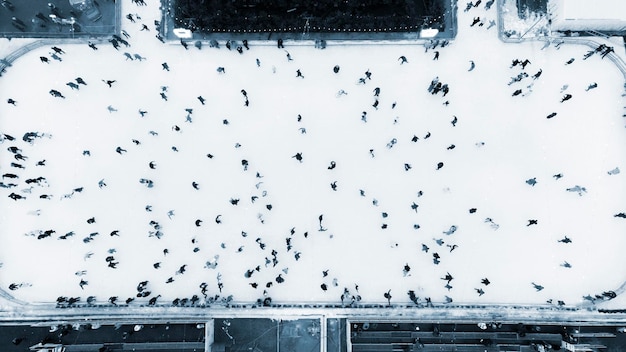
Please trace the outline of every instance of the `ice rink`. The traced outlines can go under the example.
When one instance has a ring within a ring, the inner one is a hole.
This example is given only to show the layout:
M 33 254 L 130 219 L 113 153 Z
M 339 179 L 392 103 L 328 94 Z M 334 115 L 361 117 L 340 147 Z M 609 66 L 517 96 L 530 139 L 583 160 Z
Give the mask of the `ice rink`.
M 158 42 L 152 22 L 159 17 L 157 4 L 139 8 L 124 0 L 122 13 L 139 13 L 138 23 L 123 22 L 130 46 L 117 49 L 104 42 L 95 51 L 85 44 L 56 45 L 64 51 L 56 61 L 49 45 L 25 54 L 0 79 L 0 132 L 16 140 L 3 139 L 0 151 L 0 173 L 18 176 L 0 180 L 15 187 L 0 189 L 0 288 L 27 302 L 53 302 L 60 296 L 132 299 L 139 305 L 160 294 L 158 303 L 195 295 L 228 297 L 243 303 L 271 297 L 274 302 L 334 302 L 358 300 L 363 303 L 408 303 L 410 289 L 423 301 L 428 296 L 433 302 L 541 304 L 561 300 L 570 305 L 582 304 L 584 296 L 618 288 L 625 280 L 626 219 L 614 216 L 626 211 L 626 135 L 624 127 L 624 77 L 611 61 L 597 53 L 584 60 L 590 46 L 567 44 L 543 48 L 543 42 L 502 43 L 488 21 L 496 19 L 496 7 L 458 12 L 459 35 L 446 46 L 427 50 L 422 43 L 329 43 L 324 51 L 302 42 L 286 42 L 283 50 L 271 42 L 250 41 L 249 50 L 203 48 Z M 450 89 L 433 94 L 428 89 L 435 78 Z M 137 285 L 144 280 L 150 295 L 137 298 Z M 87 83 L 74 90 L 66 84 L 80 77 Z M 40 133 L 31 144 L 21 139 L 26 132 Z M 129 59 L 123 54 L 138 54 L 146 60 Z M 477 16 L 485 25 L 469 26 Z M 514 59 L 530 62 L 511 67 Z M 25 199 L 10 199 L 12 192 Z M 64 97 L 50 95 L 52 88 Z M 151 29 L 140 31 L 143 22 Z

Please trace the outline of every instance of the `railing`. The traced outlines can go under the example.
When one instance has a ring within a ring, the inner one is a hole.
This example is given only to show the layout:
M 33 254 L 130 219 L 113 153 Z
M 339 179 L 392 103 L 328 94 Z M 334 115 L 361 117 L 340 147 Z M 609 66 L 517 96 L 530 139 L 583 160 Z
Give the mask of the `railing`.
M 485 311 L 492 309 L 526 311 L 557 311 L 562 312 L 566 311 L 573 312 L 590 310 L 576 306 L 561 306 L 546 304 L 483 304 L 461 303 L 441 303 L 437 302 L 427 304 L 423 301 L 419 305 L 411 303 L 395 303 L 390 305 L 384 302 L 380 302 L 345 304 L 338 302 L 276 302 L 269 304 L 262 304 L 251 302 L 224 302 L 220 301 L 181 305 L 174 305 L 170 303 L 160 302 L 152 305 L 145 303 L 124 304 L 120 303 L 113 304 L 101 301 L 89 304 L 85 302 L 78 302 L 70 305 L 49 303 L 30 304 L 34 307 L 38 306 L 59 310 L 88 309 L 106 308 L 112 310 L 132 308 L 150 308 L 154 309 L 163 308 L 188 309 L 192 308 L 201 310 L 206 309 L 270 309 L 275 308 L 288 309 L 292 308 L 299 309 L 339 309 L 348 311 L 369 310 L 374 309 L 393 310 L 397 309 L 421 311 L 438 310 L 451 310 L 460 309 L 464 310 Z
M 3 59 L 0 63 L 0 77 L 4 73 L 6 68 L 12 66 L 12 63 L 16 61 L 17 59 L 30 51 L 46 45 L 51 45 L 71 43 L 73 44 L 85 42 L 83 43 L 87 43 L 88 39 L 92 42 L 97 44 L 105 41 L 102 39 L 85 38 L 82 40 L 64 38 L 66 39 L 58 39 L 50 38 L 48 39 L 41 39 L 25 45 L 12 52 Z
M 42 40 L 38 40 L 23 46 L 6 56 L 3 61 L 0 62 L 0 77 L 5 71 L 6 67 L 11 66 L 13 62 L 23 55 L 34 49 L 38 48 L 46 44 L 46 41 Z
M 605 38 L 609 38 L 609 36 L 605 34 L 598 31 L 592 30 L 587 30 L 584 32 L 591 34 L 593 36 L 601 37 L 607 39 Z

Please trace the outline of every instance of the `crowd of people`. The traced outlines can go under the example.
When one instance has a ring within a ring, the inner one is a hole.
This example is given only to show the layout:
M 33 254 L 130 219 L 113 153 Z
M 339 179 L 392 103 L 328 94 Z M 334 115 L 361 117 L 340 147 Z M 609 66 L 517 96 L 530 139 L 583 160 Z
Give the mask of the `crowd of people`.
M 224 276 L 241 275 L 252 289 L 259 291 L 257 304 L 272 305 L 271 290 L 289 280 L 289 265 L 294 265 L 309 254 L 307 240 L 315 231 L 321 234 L 333 232 L 333 227 L 326 222 L 328 214 L 314 214 L 318 228 L 307 229 L 292 227 L 285 237 L 283 246 L 269 246 L 266 236 L 285 236 L 273 234 L 255 236 L 254 245 L 263 253 L 261 262 L 249 262 L 248 269 L 240 273 L 221 270 L 219 254 L 207 261 L 203 268 L 216 271 L 214 284 L 202 281 L 188 297 L 177 297 L 170 304 L 181 306 L 230 302 L 236 298 L 223 292 L 234 292 L 225 284 Z M 86 184 L 55 196 L 48 193 L 55 185 L 49 184 L 45 176 L 29 177 L 33 169 L 43 176 L 49 172 L 45 160 L 30 159 L 27 151 L 33 149 L 37 138 L 55 138 L 45 132 L 35 131 L 25 133 L 21 141 L 9 133 L 3 133 L 0 141 L 13 159 L 2 176 L 2 194 L 16 202 L 31 202 L 35 204 L 53 199 L 68 201 L 87 188 L 107 189 L 112 187 L 105 177 L 93 185 Z M 259 207 L 257 222 L 261 228 L 273 211 L 270 190 L 265 187 L 264 171 L 252 159 L 240 159 L 241 171 L 247 174 L 256 191 L 247 199 L 232 197 L 228 201 L 232 207 Z M 440 263 L 463 249 L 458 238 L 463 229 L 457 224 L 449 224 L 430 242 L 421 244 L 422 254 L 432 258 L 433 267 L 426 270 L 438 270 Z M 502 89 L 513 89 L 512 99 L 519 99 L 530 94 L 536 81 L 542 76 L 543 68 L 534 66 L 529 58 L 514 58 L 510 64 L 511 76 L 508 82 L 503 81 Z M 340 288 L 340 281 L 329 268 L 310 280 L 321 280 L 320 289 L 326 291 L 335 286 L 342 292 L 339 298 L 342 304 L 351 305 L 362 301 L 358 283 Z M 155 305 L 163 295 L 152 290 L 151 279 L 138 282 L 136 296 L 122 297 L 117 294 L 106 299 L 111 305 L 128 304 L 137 300 L 143 304 Z M 448 83 L 435 76 L 430 83 L 424 81 L 423 88 L 446 109 L 456 98 Z M 368 118 L 384 107 L 381 102 L 394 100 L 379 86 L 374 86 L 371 99 L 362 103 L 361 123 L 369 123 Z M 164 222 L 159 219 L 154 208 L 163 205 L 147 204 L 144 209 L 149 218 L 147 237 L 157 242 L 170 234 Z M 98 229 L 98 217 L 94 215 L 84 220 L 93 230 L 81 240 L 88 245 L 104 234 L 119 238 L 120 246 L 128 234 L 118 229 Z M 124 38 L 116 35 L 109 40 L 114 55 L 123 55 L 126 61 L 145 61 L 145 57 L 127 52 L 119 53 L 122 44 L 126 48 L 133 46 L 133 37 L 124 29 Z M 79 231 L 62 232 L 55 228 L 30 230 L 26 235 L 40 241 L 69 240 Z M 160 186 L 155 180 L 160 170 L 160 161 L 149 159 L 141 162 L 149 169 L 150 175 L 139 179 L 137 187 L 145 187 L 156 193 Z M 207 99 L 199 95 L 195 107 L 185 109 L 185 121 L 173 124 L 171 133 L 182 133 L 185 123 L 191 125 Z M 448 40 L 435 39 L 424 42 L 425 51 L 434 50 L 433 61 L 438 61 L 451 44 Z M 42 65 L 51 65 L 51 59 L 62 63 L 65 55 L 71 55 L 71 49 L 52 46 L 48 56 L 39 56 Z M 342 186 L 337 171 L 344 166 L 333 159 L 324 169 L 336 178 L 329 185 L 332 192 L 342 192 Z M 111 247 L 102 265 L 109 270 L 118 270 L 124 267 L 124 259 Z M 82 291 L 88 291 L 90 284 L 100 278 L 91 278 L 89 270 L 76 268 L 76 284 Z M 385 74 L 368 69 L 353 80 L 358 87 L 376 85 L 376 76 Z M 135 32 L 147 32 L 151 29 L 141 21 L 141 16 L 129 13 L 124 27 Z M 387 151 L 402 142 L 423 143 L 432 137 L 431 131 L 404 141 L 401 136 L 392 137 L 386 145 Z M 247 41 L 240 42 L 228 40 L 223 50 L 232 50 L 234 55 L 249 55 L 250 47 Z M 174 273 L 162 273 L 163 283 L 172 284 L 190 270 L 191 264 L 184 263 Z M 225 221 L 222 213 L 211 219 L 194 219 L 190 227 L 202 230 L 209 223 L 219 226 Z M 95 84 L 79 76 L 64 84 L 71 91 L 79 91 Z M 490 280 L 484 276 L 473 288 L 477 298 L 489 293 Z M 290 156 L 295 165 L 304 167 L 309 160 L 305 151 L 293 150 Z M 127 159 L 133 152 L 130 147 L 123 145 L 112 145 L 109 151 Z M 407 290 L 408 299 L 418 305 L 432 305 L 431 297 L 419 298 L 414 290 Z M 61 306 L 72 306 L 83 302 L 81 297 L 58 296 L 57 303 Z M 167 62 L 146 61 L 145 65 L 160 65 L 163 75 L 173 74 L 174 65 Z M 112 91 L 124 84 L 116 77 L 101 77 L 103 84 Z M 49 89 L 49 94 L 60 101 L 70 100 L 60 85 Z M 583 61 L 597 53 L 604 57 L 612 52 L 612 48 L 603 45 L 585 54 Z M 155 270 L 162 270 L 172 248 L 162 248 L 162 260 L 149 265 Z M 388 230 L 393 213 L 382 210 L 380 230 Z M 247 89 L 241 89 L 242 105 L 248 109 L 255 103 Z M 404 277 L 410 277 L 418 270 L 407 262 L 397 270 Z M 454 278 L 447 270 L 441 279 L 445 282 L 444 288 L 452 295 Z M 299 135 L 307 135 L 305 118 L 300 114 L 295 117 Z M 493 231 L 499 231 L 500 225 L 489 215 L 485 214 L 483 222 Z M 410 207 L 417 214 L 422 203 L 424 193 L 420 190 Z M 562 189 L 583 196 L 588 192 L 585 186 L 576 185 Z M 433 172 L 442 172 L 451 164 L 446 159 L 432 165 Z M 28 282 L 12 282 L 7 288 L 13 292 L 31 286 Z M 297 60 L 285 49 L 282 39 L 277 41 L 277 49 L 285 51 L 285 63 Z M 412 63 L 409 54 L 400 56 L 394 64 L 403 67 Z M 143 120 L 157 114 L 156 108 L 137 111 Z M 162 86 L 159 94 L 164 103 L 171 103 L 167 86 Z M 26 103 L 8 96 L 6 103 L 17 109 Z M 185 209 L 170 209 L 165 213 L 170 221 Z M 199 192 L 204 188 L 201 180 L 195 180 L 188 186 Z M 544 180 L 533 178 L 519 181 L 524 182 L 531 188 Z M 193 237 L 193 253 L 202 252 L 200 241 Z M 94 305 L 102 299 L 89 294 L 84 302 Z M 294 78 L 305 81 L 304 69 L 296 68 Z M 526 227 L 540 226 L 540 219 L 532 218 L 527 220 Z M 542 291 L 546 283 L 528 282 L 537 292 Z M 337 64 L 328 71 L 329 76 L 339 75 L 341 67 Z M 478 74 L 473 71 L 480 63 L 471 59 L 468 74 Z M 392 293 L 390 289 L 380 295 L 391 305 Z M 460 119 L 453 115 L 448 128 L 457 128 Z M 403 166 L 405 173 L 413 170 L 416 166 L 406 161 Z M 85 261 L 91 260 L 95 250 L 92 246 L 84 256 Z M 259 273 L 271 271 L 272 281 L 261 278 Z M 574 97 L 567 92 L 559 102 L 565 104 Z M 453 297 L 446 295 L 434 300 L 452 303 Z M 445 149 L 450 153 L 456 152 L 456 144 L 448 144 Z M 119 110 L 110 104 L 107 109 L 110 114 L 117 114 Z M 223 66 L 217 66 L 219 75 L 229 75 Z M 378 151 L 373 148 L 368 150 L 371 158 L 377 158 Z M 181 51 L 189 50 L 187 41 L 181 40 Z M 480 4 L 479 0 L 476 4 L 468 5 L 465 11 L 470 12 Z M 478 216 L 479 210 L 472 206 L 467 213 Z M 591 82 L 586 91 L 598 88 L 597 82 Z M 142 145 L 141 139 L 131 139 L 136 148 Z M 242 244 L 235 251 L 240 253 L 249 251 Z M 222 242 L 220 248 L 231 250 L 230 243 Z M 392 111 L 397 107 L 395 101 L 384 109 Z M 619 168 L 607 171 L 610 176 L 619 174 Z M 90 149 L 83 149 L 82 156 L 91 157 Z M 567 260 L 560 266 L 567 269 L 573 267 Z M 240 235 L 243 240 L 248 237 L 248 232 L 242 229 Z M 98 45 L 90 42 L 89 47 L 95 51 L 99 51 Z M 157 139 L 160 132 L 151 130 L 150 135 Z M 374 197 L 371 202 L 374 209 L 380 205 Z M 560 243 L 566 245 L 572 241 L 566 236 Z M 360 189 L 360 197 L 366 197 L 367 189 Z M 349 95 L 343 88 L 337 98 Z M 215 155 L 208 153 L 204 161 L 213 159 Z M 494 1 L 489 1 L 484 8 L 488 11 Z M 260 58 L 254 58 L 257 67 L 261 67 Z M 172 145 L 172 152 L 180 152 L 179 147 Z M 550 119 L 557 117 L 556 111 L 546 117 Z M 139 6 L 147 5 L 142 1 L 132 1 Z M 482 22 L 478 16 L 471 27 Z M 421 225 L 414 223 L 413 230 L 419 230 Z M 556 183 L 563 175 L 553 175 Z M 219 48 L 221 44 L 211 42 L 212 47 Z M 36 209 L 33 214 L 39 216 L 42 210 Z M 222 125 L 226 126 L 231 123 L 225 118 Z M 485 142 L 477 142 L 476 147 L 481 148 Z M 626 217 L 621 212 L 614 217 Z M 434 66 L 441 72 L 445 68 Z M 242 147 L 238 142 L 234 148 Z

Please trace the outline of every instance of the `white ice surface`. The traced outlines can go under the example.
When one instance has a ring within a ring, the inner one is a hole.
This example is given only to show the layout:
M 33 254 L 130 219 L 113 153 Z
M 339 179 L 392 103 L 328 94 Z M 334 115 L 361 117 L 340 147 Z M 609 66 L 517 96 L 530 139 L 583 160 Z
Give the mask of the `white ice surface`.
M 553 29 L 558 30 L 568 30 L 579 31 L 590 30 L 611 31 L 618 32 L 626 30 L 626 2 L 619 0 L 602 0 L 596 1 L 574 0 L 550 0 L 548 4 L 548 8 L 551 15 Z
M 224 286 L 222 295 L 233 295 L 236 302 L 262 299 L 266 282 L 274 281 L 266 293 L 278 302 L 338 302 L 345 286 L 355 295 L 355 283 L 364 302 L 385 302 L 384 293 L 391 288 L 392 302 L 408 302 L 407 290 L 442 302 L 446 294 L 461 303 L 542 303 L 551 298 L 575 305 L 586 295 L 617 288 L 625 281 L 626 220 L 612 216 L 626 210 L 623 76 L 611 62 L 596 55 L 584 61 L 585 46 L 566 46 L 541 50 L 542 43 L 504 44 L 497 39 L 496 28 L 469 26 L 473 17 L 496 19 L 495 9 L 459 12 L 459 35 L 435 62 L 422 45 L 330 45 L 324 50 L 286 42 L 292 61 L 271 42 L 255 42 L 241 55 L 234 51 L 165 45 L 154 39 L 155 30 L 139 31 L 142 22 L 150 25 L 158 16 L 156 5 L 136 7 L 125 0 L 123 13 L 139 12 L 143 20 L 135 24 L 124 22 L 132 46 L 116 51 L 107 44 L 94 51 L 85 45 L 64 45 L 63 62 L 39 63 L 39 56 L 48 56 L 49 46 L 24 55 L 0 78 L 0 132 L 15 136 L 19 141 L 5 141 L 0 152 L 0 172 L 20 175 L 18 188 L 0 189 L 1 287 L 7 291 L 10 283 L 32 283 L 11 293 L 18 299 L 34 302 L 54 301 L 57 296 L 135 297 L 137 282 L 149 280 L 148 289 L 166 300 L 200 294 L 198 286 L 206 281 L 210 294 L 218 294 L 216 277 L 220 272 Z M 543 69 L 542 77 L 506 85 L 522 69 L 509 67 L 514 58 L 529 58 L 528 75 Z M 429 82 L 436 76 L 451 87 L 447 97 L 427 93 Z M 7 147 L 17 145 L 28 158 L 23 171 L 9 166 L 14 160 Z M 22 193 L 27 178 L 46 177 L 50 187 L 34 187 L 31 193 Z M 52 134 L 31 146 L 20 139 L 27 130 Z M 150 219 L 160 222 L 164 235 L 160 240 L 148 235 Z M 74 92 L 64 84 L 80 76 L 89 84 Z M 41 241 L 24 233 L 52 229 L 57 233 Z M 105 258 L 113 247 L 118 269 L 107 268 Z M 148 57 L 145 62 L 125 61 L 124 51 Z M 263 265 L 273 248 L 278 252 L 278 266 Z M 514 90 L 533 84 L 531 95 L 511 97 Z M 373 109 L 373 88 L 381 87 L 379 110 Z M 85 290 L 79 288 L 78 270 L 87 270 Z M 579 184 L 589 191 L 582 196 L 565 190 Z M 356 83 L 368 68 L 373 76 L 364 86 Z M 448 271 L 454 278 L 450 292 L 441 279 Z M 85 189 L 68 200 L 61 197 L 78 186 Z M 185 108 L 193 108 L 193 123 L 185 123 Z M 247 280 L 243 273 L 259 265 L 261 270 Z M 141 177 L 155 181 L 151 190 L 138 182 Z M 67 99 L 50 97 L 49 89 L 60 90 Z M 484 221 L 488 216 L 501 226 L 495 231 Z M 28 198 L 14 201 L 7 197 L 13 191 Z M 241 88 L 247 91 L 251 105 L 245 108 Z M 318 215 L 323 214 L 325 232 L 318 231 Z M 434 266 L 431 253 L 439 252 L 442 263 Z M 216 269 L 203 267 L 218 254 Z M 71 230 L 77 234 L 64 241 L 57 238 Z M 81 240 L 94 232 L 100 233 L 88 244 Z M 449 237 L 442 233 L 454 225 L 459 229 Z M 159 95 L 162 86 L 168 86 L 166 102 Z M 122 156 L 114 152 L 117 145 L 129 151 Z M 304 157 L 302 164 L 291 157 L 300 151 Z M 538 182 L 533 188 L 524 182 L 535 176 Z M 398 56 L 405 55 L 410 63 L 399 65 Z M 410 276 L 403 277 L 404 264 L 411 266 Z M 527 227 L 528 219 L 539 219 L 539 225 Z M 441 237 L 446 243 L 440 248 L 432 239 Z M 559 103 L 565 93 L 573 94 L 570 101 Z M 195 98 L 201 94 L 208 101 L 205 107 Z M 8 97 L 17 100 L 17 107 L 4 103 Z M 100 80 L 117 80 L 111 89 Z M 249 169 L 244 172 L 240 160 L 249 160 Z M 546 287 L 536 293 L 531 281 Z M 157 161 L 157 170 L 147 168 L 150 160 Z M 218 65 L 227 69 L 223 76 L 215 72 Z M 53 194 L 52 200 L 39 199 L 40 194 Z M 185 263 L 187 271 L 181 275 L 174 274 Z M 385 146 L 395 137 L 398 143 L 390 149 Z M 479 298 L 474 289 L 483 287 L 485 294 Z M 567 235 L 574 243 L 556 242 Z M 287 251 L 285 238 L 291 238 L 292 249 Z M 259 237 L 266 246 L 263 251 L 255 241 Z M 112 230 L 120 230 L 120 237 L 108 236 Z M 422 243 L 431 248 L 428 254 L 421 251 Z M 237 206 L 229 204 L 231 198 L 241 199 Z M 459 245 L 451 254 L 446 244 Z M 193 180 L 200 184 L 200 191 L 192 189 Z M 584 91 L 594 81 L 599 88 Z M 333 170 L 326 169 L 333 160 L 338 166 Z M 621 174 L 606 174 L 619 166 Z M 306 78 L 295 78 L 299 68 Z M 468 73 L 471 59 L 477 67 Z M 286 282 L 274 282 L 279 273 Z M 336 97 L 341 88 L 349 95 Z M 34 165 L 45 158 L 46 167 Z M 166 61 L 172 71 L 161 70 Z M 485 276 L 492 284 L 480 285 Z M 142 119 L 138 109 L 149 111 Z M 97 187 L 102 178 L 108 187 Z M 109 104 L 119 111 L 108 113 Z M 436 172 L 438 161 L 446 165 Z M 337 180 L 337 192 L 329 185 Z M 40 209 L 39 217 L 28 213 Z M 360 118 L 367 111 L 367 124 Z
M 619 0 L 597 0 L 592 2 L 583 0 L 560 0 L 559 2 L 563 8 L 562 15 L 567 19 L 590 19 L 613 20 L 617 20 L 626 21 L 626 2 Z

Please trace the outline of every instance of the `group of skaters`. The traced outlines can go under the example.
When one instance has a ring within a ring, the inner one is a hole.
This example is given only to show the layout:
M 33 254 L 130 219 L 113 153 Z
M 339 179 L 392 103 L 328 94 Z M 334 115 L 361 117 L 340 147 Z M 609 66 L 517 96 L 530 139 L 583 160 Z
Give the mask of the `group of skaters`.
M 526 79 L 532 79 L 532 82 L 524 87 L 515 89 L 511 95 L 512 97 L 521 96 L 526 96 L 532 93 L 535 82 L 542 75 L 543 71 L 541 68 L 532 75 L 525 71 L 527 65 L 532 65 L 529 59 L 513 59 L 510 68 L 513 69 L 518 67 L 523 70 L 516 75 L 512 77 L 508 83 L 509 86 L 517 86 Z M 602 53 L 602 58 L 609 54 L 613 49 L 601 43 L 596 50 L 589 51 L 584 57 L 583 60 L 587 59 L 595 53 Z M 573 98 L 573 95 L 569 93 L 565 93 L 560 100 L 561 104 Z M 587 92 L 598 87 L 597 82 L 591 82 L 585 89 Z M 560 90 L 562 94 L 569 88 L 569 84 L 564 84 Z M 557 116 L 557 112 L 553 112 L 547 115 L 547 119 L 551 119 Z M 571 58 L 564 65 L 571 65 L 575 60 L 575 58 Z
M 272 304 L 271 289 L 284 283 L 289 277 L 288 257 L 296 261 L 308 253 L 301 251 L 307 246 L 302 244 L 309 236 L 309 232 L 327 232 L 322 213 L 317 217 L 319 228 L 309 231 L 292 228 L 285 237 L 284 247 L 270 248 L 262 237 L 251 236 L 250 245 L 257 247 L 266 254 L 261 262 L 252 264 L 243 272 L 235 274 L 245 278 L 252 289 L 263 291 L 258 303 L 265 305 Z M 210 259 L 203 269 L 214 270 L 215 286 L 202 281 L 191 298 L 176 298 L 171 304 L 177 306 L 195 305 L 204 302 L 218 302 L 223 298 L 228 302 L 231 298 L 221 297 L 222 290 L 229 289 L 224 287 L 219 254 Z M 3 174 L 2 187 L 9 188 L 19 187 L 16 182 L 22 179 L 21 170 L 45 166 L 45 160 L 29 160 L 18 145 L 13 144 L 8 149 L 16 160 L 11 165 L 16 171 Z M 453 240 L 458 229 L 457 224 L 441 230 L 442 238 L 432 238 L 435 244 L 444 251 L 434 251 L 426 244 L 422 244 L 422 251 L 431 255 L 434 265 L 440 265 L 444 253 L 452 255 L 459 247 Z M 137 286 L 136 296 L 126 297 L 112 296 L 107 299 L 111 305 L 130 304 L 136 300 L 152 305 L 158 304 L 161 294 L 155 294 L 149 280 L 142 280 Z M 511 69 L 522 68 L 521 72 L 513 75 L 508 85 L 517 86 L 529 80 L 537 80 L 543 72 L 540 68 L 532 75 L 524 70 L 533 64 L 527 59 L 514 59 L 511 64 Z M 154 215 L 153 205 L 145 205 L 145 212 L 151 218 L 146 236 L 157 241 L 168 235 L 164 230 L 167 226 Z M 84 221 L 95 229 L 82 239 L 86 246 L 97 240 L 100 233 L 122 239 L 129 235 L 119 230 L 96 231 L 97 217 L 90 217 Z M 43 241 L 50 240 L 57 233 L 59 240 L 66 240 L 79 231 L 58 232 L 54 229 L 32 231 L 28 235 Z M 46 180 L 42 177 L 19 193 L 13 192 L 7 196 L 16 201 L 26 199 L 38 187 L 46 189 Z M 261 187 L 263 177 L 259 171 L 250 169 L 251 160 L 241 160 L 242 171 L 250 173 L 256 182 L 255 188 L 266 198 L 268 192 Z M 450 90 L 448 84 L 435 77 L 427 88 L 429 93 L 446 97 Z M 340 299 L 348 305 L 361 301 L 358 284 L 352 290 L 344 286 Z M 123 268 L 125 263 L 117 259 L 115 249 L 109 249 L 103 264 L 110 270 Z M 163 283 L 171 284 L 178 280 L 189 270 L 188 264 L 181 264 L 175 272 L 163 274 Z M 323 270 L 320 288 L 323 292 L 339 285 L 339 279 L 329 274 L 329 270 Z M 448 40 L 436 40 L 427 41 L 424 49 L 436 51 L 433 60 L 438 60 L 440 53 L 437 49 L 449 46 Z M 109 42 L 116 51 L 122 47 L 130 47 L 130 35 L 123 31 L 124 38 L 115 35 Z M 82 291 L 89 288 L 89 271 L 78 267 L 76 282 Z M 152 264 L 152 269 L 164 271 L 165 261 L 171 257 L 169 248 L 163 248 L 162 259 Z M 82 302 L 81 297 L 70 297 L 60 296 L 56 302 L 63 306 L 71 306 Z M 226 45 L 227 50 L 233 49 L 240 54 L 250 49 L 246 40 L 242 45 L 229 40 Z M 473 288 L 479 297 L 484 295 L 487 286 L 491 283 L 488 278 L 484 278 Z M 373 82 L 373 74 L 368 68 L 356 82 L 362 86 Z M 73 91 L 89 84 L 80 77 L 65 84 Z M 50 54 L 52 59 L 61 62 L 65 50 L 52 46 Z M 445 283 L 444 287 L 451 293 L 454 277 L 447 271 L 441 278 Z M 432 304 L 430 296 L 423 301 L 412 291 L 408 291 L 409 298 L 417 304 Z M 373 104 L 366 107 L 379 108 L 380 86 L 373 89 Z M 232 250 L 238 253 L 246 253 L 248 249 L 243 245 L 232 249 L 229 244 L 221 243 L 222 250 Z M 147 175 L 139 180 L 140 184 L 151 189 L 159 189 Z M 596 53 L 606 57 L 612 48 L 604 46 L 585 56 L 584 60 Z M 306 163 L 305 155 L 300 151 L 291 156 L 295 163 Z M 126 61 L 144 61 L 141 55 L 125 52 Z M 148 30 L 145 24 L 136 23 L 137 15 L 128 14 L 126 18 L 137 26 L 142 26 L 140 31 Z M 59 197 L 63 200 L 83 191 L 82 185 Z M 411 276 L 415 271 L 407 262 L 401 269 L 403 276 Z M 159 160 L 145 160 L 149 169 L 158 172 Z M 113 90 L 119 83 L 114 79 L 105 78 L 102 82 Z M 123 157 L 130 152 L 121 146 L 117 146 L 111 150 Z M 483 221 L 495 231 L 500 226 L 489 217 Z M 49 93 L 56 98 L 65 99 L 63 92 L 52 88 Z M 575 192 L 582 196 L 586 191 L 584 187 L 576 186 L 566 191 Z M 9 289 L 16 290 L 31 285 L 27 283 L 12 283 Z M 240 89 L 246 107 L 250 105 L 248 93 L 245 89 Z M 201 252 L 199 241 L 192 238 L 193 253 Z M 403 55 L 398 58 L 399 65 L 409 65 L 409 59 Z M 100 190 L 108 188 L 106 179 L 101 179 L 97 185 Z M 167 87 L 161 87 L 161 99 L 168 101 Z M 272 271 L 272 279 L 260 278 L 261 272 Z M 392 294 L 390 289 L 382 294 L 390 305 Z M 221 214 L 210 220 L 219 226 L 223 221 Z M 204 219 L 195 219 L 193 225 L 197 228 L 203 227 Z M 161 65 L 164 75 L 170 70 L 170 65 L 164 61 Z M 186 121 L 191 123 L 194 109 L 188 108 Z M 176 209 L 167 210 L 167 215 L 170 220 L 176 217 Z M 88 296 L 85 302 L 92 305 L 97 302 L 95 296 Z M 189 186 L 200 192 L 202 185 L 195 181 Z M 480 5 L 481 0 L 468 4 L 467 11 Z M 303 71 L 296 69 L 294 77 L 304 79 Z M 241 199 L 231 197 L 230 204 L 236 207 Z M 388 150 L 393 148 L 398 141 L 394 138 L 387 145 Z M 9 97 L 8 103 L 18 108 L 20 103 Z M 3 141 L 14 142 L 14 138 L 4 133 Z M 527 226 L 538 225 L 538 219 L 529 219 Z M 41 63 L 50 65 L 50 58 L 41 56 Z M 327 168 L 330 172 L 338 166 L 333 160 Z M 175 124 L 172 128 L 173 133 L 180 133 L 181 127 Z M 276 44 L 279 49 L 284 50 L 284 42 L 279 39 Z M 45 192 L 38 197 L 48 200 L 53 197 Z M 533 282 L 532 286 L 538 291 L 543 290 L 543 286 Z M 148 111 L 139 109 L 140 117 L 148 117 Z M 94 253 L 90 251 L 85 254 L 85 260 L 90 260 Z M 141 0 L 132 0 L 138 7 L 146 4 Z M 333 191 L 340 189 L 335 181 L 330 184 Z M 250 203 L 260 201 L 259 196 L 251 196 Z M 493 5 L 494 0 L 489 0 L 485 5 L 486 10 Z M 273 206 L 267 202 L 264 208 L 270 213 Z M 286 51 L 287 62 L 294 61 L 290 53 Z M 570 100 L 572 95 L 566 94 L 560 102 Z M 435 170 L 443 169 L 444 163 L 439 161 Z M 217 71 L 221 74 L 226 74 L 225 68 L 220 66 Z M 523 91 L 518 88 L 512 96 L 522 95 Z M 95 43 L 88 43 L 94 51 L 99 50 Z M 205 106 L 205 98 L 200 95 L 197 99 Z M 363 111 L 362 120 L 367 123 L 367 112 Z M 249 234 L 242 230 L 241 239 L 246 239 Z M 337 75 L 341 68 L 337 65 L 332 69 Z M 477 208 L 470 208 L 469 214 L 477 214 Z M 383 221 L 389 217 L 388 212 L 382 212 Z M 212 41 L 210 45 L 219 49 L 219 43 Z M 188 50 L 187 42 L 181 41 L 184 50 Z M 454 128 L 458 120 L 455 116 L 451 123 Z M 407 172 L 413 167 L 405 163 L 404 167 Z M 118 110 L 109 105 L 109 112 L 113 113 Z M 413 202 L 412 209 L 417 212 L 418 204 Z M 446 295 L 445 302 L 450 303 L 454 300 Z M 472 60 L 469 72 L 477 65 Z M 259 223 L 264 224 L 263 216 L 259 215 Z M 307 130 L 302 127 L 299 131 L 304 135 Z M 141 143 L 137 140 L 132 140 L 138 147 Z M 256 63 L 260 68 L 261 62 L 257 57 Z M 213 158 L 213 154 L 206 154 L 209 160 Z M 150 131 L 153 136 L 158 136 L 158 132 Z M 421 140 L 431 137 L 429 132 Z M 386 221 L 380 228 L 387 229 Z M 36 139 L 43 134 L 35 132 Z M 563 267 L 572 267 L 566 261 Z M 211 286 L 217 287 L 211 295 Z M 82 155 L 90 156 L 87 149 Z M 531 91 L 532 83 L 525 88 Z M 454 149 L 454 145 L 449 145 L 448 150 Z M 365 197 L 365 190 L 361 190 L 361 195 Z M 376 198 L 372 206 L 378 206 Z M 95 188 L 95 184 L 84 187 Z M 175 147 L 171 147 L 174 152 L 179 150 Z M 415 136 L 413 142 L 421 138 Z M 374 157 L 374 149 L 369 152 Z M 528 184 L 534 187 L 535 181 Z M 300 114 L 297 121 L 302 122 Z M 224 126 L 229 123 L 224 119 Z M 5 178 L 12 183 L 5 183 Z M 419 191 L 418 198 L 423 195 Z M 395 102 L 390 108 L 395 108 Z M 417 223 L 414 228 L 419 229 Z

